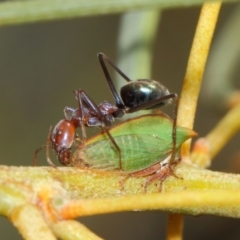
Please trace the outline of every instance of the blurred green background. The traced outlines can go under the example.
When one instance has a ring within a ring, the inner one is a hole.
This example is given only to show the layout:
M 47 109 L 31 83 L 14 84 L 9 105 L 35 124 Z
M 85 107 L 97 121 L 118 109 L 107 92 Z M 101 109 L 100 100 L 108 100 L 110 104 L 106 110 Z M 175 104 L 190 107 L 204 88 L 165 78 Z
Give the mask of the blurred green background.
M 107 16 L 77 18 L 70 20 L 65 20 L 5 27 L 0 29 L 0 107 L 1 111 L 0 124 L 0 147 L 2 156 L 0 160 L 1 165 L 32 166 L 34 150 L 45 143 L 48 130 L 50 125 L 54 125 L 63 117 L 63 107 L 68 106 L 77 107 L 77 103 L 71 91 L 82 88 L 98 103 L 103 100 L 112 100 L 96 55 L 100 50 L 116 63 L 117 56 L 117 43 L 120 20 L 122 15 L 105 15 Z M 158 29 L 157 37 L 155 41 L 152 78 L 159 81 L 169 88 L 171 92 L 180 93 L 181 86 L 194 33 L 199 14 L 200 8 L 192 8 L 171 9 L 163 11 Z M 82 222 L 100 236 L 106 239 L 164 239 L 166 228 L 167 215 L 161 212 L 137 212 L 112 214 L 81 218 Z M 184 234 L 184 239 L 238 239 L 240 235 L 239 220 L 209 216 L 193 217 L 188 216 L 185 221 Z M 223 111 L 215 111 L 203 104 L 200 100 L 194 129 L 202 136 L 209 132 L 224 114 Z M 232 172 L 229 161 L 239 155 L 239 136 L 234 138 L 215 160 L 211 169 Z M 0 239 L 22 239 L 6 218 L 0 217 Z M 225 23 L 234 12 L 237 5 L 225 5 L 222 10 L 214 39 L 215 43 Z M 47 165 L 43 150 L 38 159 L 38 165 Z M 233 73 L 236 79 L 240 75 Z M 166 110 L 171 114 L 172 108 Z M 240 168 L 234 171 L 239 172 Z M 98 132 L 98 128 L 93 131 Z

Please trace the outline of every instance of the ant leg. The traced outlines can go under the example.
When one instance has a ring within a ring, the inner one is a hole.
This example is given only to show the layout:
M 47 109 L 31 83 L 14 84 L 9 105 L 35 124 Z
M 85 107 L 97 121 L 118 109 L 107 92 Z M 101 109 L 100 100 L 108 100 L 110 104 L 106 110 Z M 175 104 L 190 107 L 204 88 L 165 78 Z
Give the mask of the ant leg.
M 168 165 L 162 166 L 160 167 L 158 171 L 151 176 L 147 178 L 147 179 L 144 186 L 144 191 L 146 194 L 148 185 L 157 180 L 161 181 L 160 182 L 159 187 L 159 191 L 160 193 L 162 189 L 162 185 L 164 181 L 165 181 L 167 177 L 171 175 L 171 171 L 170 168 L 171 170 L 170 164 L 166 164 Z
M 117 107 L 122 109 L 125 108 L 125 107 L 118 93 L 117 92 L 112 80 L 108 71 L 105 63 L 104 60 L 108 62 L 111 67 L 113 67 L 114 70 L 128 82 L 132 81 L 116 66 L 116 65 L 112 63 L 108 57 L 104 54 L 102 53 L 98 53 L 98 59 L 99 57 L 100 64 L 104 73 L 105 77 L 107 81 L 107 83 L 113 96 L 115 100 L 116 104 Z
M 178 179 L 184 180 L 182 179 L 184 178 L 180 176 L 175 174 L 173 171 L 174 167 L 181 161 L 181 157 L 177 157 L 179 158 L 175 159 L 174 163 L 170 164 L 168 164 L 169 166 L 169 174 L 174 177 Z
M 81 139 L 77 133 L 75 135 L 74 145 L 77 147 L 79 147 L 79 143 L 81 142 Z
M 100 52 L 99 54 L 98 52 L 98 56 L 99 60 L 105 74 L 105 69 L 108 76 L 109 74 L 107 70 L 106 66 L 104 62 L 104 60 L 108 62 L 111 67 L 122 77 L 128 82 L 131 82 L 131 79 L 130 79 L 115 65 L 105 54 Z
M 91 108 L 91 110 L 95 112 L 96 116 L 101 120 L 104 121 L 104 117 L 98 106 L 95 103 L 86 92 L 81 89 L 74 91 L 74 95 L 75 95 L 78 101 L 79 108 L 80 112 L 80 118 L 83 119 L 85 118 L 83 110 L 85 106 L 86 109 L 87 108 Z
M 174 94 L 175 104 L 173 115 L 174 116 L 173 119 L 173 125 L 172 136 L 173 146 L 172 153 L 170 161 L 170 167 L 171 165 L 175 160 L 176 144 L 176 133 L 177 121 L 178 107 L 179 103 L 179 99 L 177 94 Z
M 50 138 L 52 131 L 52 125 L 49 130 L 48 137 L 47 136 L 47 141 L 46 145 L 41 146 L 41 147 L 36 150 L 34 156 L 34 160 L 33 165 L 36 166 L 37 164 L 37 156 L 39 152 L 40 151 L 44 148 L 46 148 L 46 155 L 47 161 L 49 165 L 56 168 L 56 166 L 51 160 L 49 156 L 49 146 L 51 146 L 50 142 Z
M 47 146 L 45 145 L 44 145 L 40 147 L 35 151 L 34 156 L 33 166 L 36 166 L 37 164 L 37 156 L 40 151 Z
M 121 153 L 121 151 L 119 147 L 114 139 L 111 135 L 106 125 L 110 125 L 109 124 L 97 105 L 94 102 L 83 90 L 80 89 L 74 92 L 74 94 L 78 96 L 77 97 L 80 111 L 80 119 L 82 120 L 80 123 L 82 128 L 82 125 L 85 129 L 84 121 L 83 120 L 84 116 L 83 107 L 83 101 L 85 106 L 91 108 L 95 113 L 99 120 L 102 122 L 101 127 L 103 131 L 104 132 L 105 132 L 116 149 L 118 153 L 119 157 L 119 166 L 120 170 L 122 170 Z
M 84 108 L 83 106 L 82 99 L 80 94 L 82 93 L 79 90 L 77 97 L 78 95 L 79 114 L 80 112 L 80 124 L 82 132 L 82 144 L 84 147 L 87 137 L 86 131 L 84 123 L 84 115 L 83 108 Z
M 176 146 L 176 127 L 177 121 L 178 105 L 179 99 L 178 101 L 178 96 L 176 93 L 172 93 L 170 94 L 154 100 L 152 100 L 148 102 L 126 110 L 126 113 L 132 113 L 141 110 L 145 110 L 143 109 L 149 108 L 162 102 L 169 99 L 174 99 L 175 101 L 175 105 L 173 113 L 173 119 L 172 138 L 172 146 L 173 144 L 172 152 L 170 160 L 170 164 L 174 162 L 175 158 Z
M 118 153 L 119 159 L 119 167 L 121 171 L 122 169 L 121 150 L 112 136 L 106 127 L 106 126 L 103 127 L 102 125 L 102 128 L 104 131 L 108 136 L 112 143 L 116 149 Z

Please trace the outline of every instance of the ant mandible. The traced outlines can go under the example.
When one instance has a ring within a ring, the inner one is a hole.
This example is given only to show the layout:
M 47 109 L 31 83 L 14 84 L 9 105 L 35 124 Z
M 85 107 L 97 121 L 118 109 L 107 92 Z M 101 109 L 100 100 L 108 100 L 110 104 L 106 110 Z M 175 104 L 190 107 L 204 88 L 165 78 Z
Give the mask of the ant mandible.
M 155 80 L 143 79 L 139 79 L 135 81 L 130 80 L 104 53 L 98 53 L 98 58 L 111 92 L 115 100 L 115 105 L 105 101 L 102 102 L 98 105 L 89 97 L 85 91 L 80 89 L 73 92 L 78 102 L 78 108 L 65 107 L 64 111 L 65 119 L 61 120 L 50 133 L 49 140 L 58 157 L 61 164 L 66 165 L 71 163 L 70 155 L 72 146 L 76 140 L 76 129 L 81 126 L 82 134 L 82 146 L 84 146 L 86 135 L 85 126 L 99 126 L 107 135 L 118 152 L 119 158 L 119 168 L 122 169 L 121 158 L 121 150 L 109 132 L 108 128 L 116 118 L 121 118 L 126 113 L 133 113 L 140 110 L 147 110 L 161 107 L 172 102 L 172 99 L 175 99 L 172 137 L 173 145 L 172 154 L 170 162 L 173 162 L 175 157 L 176 135 L 176 123 L 178 103 L 178 97 L 176 93 L 170 93 L 167 88 Z M 105 61 L 121 76 L 128 82 L 121 88 L 120 92 L 121 98 L 118 94 L 107 69 Z M 36 160 L 36 155 L 42 147 L 35 151 L 35 162 Z M 55 166 L 48 157 L 47 157 L 49 164 Z

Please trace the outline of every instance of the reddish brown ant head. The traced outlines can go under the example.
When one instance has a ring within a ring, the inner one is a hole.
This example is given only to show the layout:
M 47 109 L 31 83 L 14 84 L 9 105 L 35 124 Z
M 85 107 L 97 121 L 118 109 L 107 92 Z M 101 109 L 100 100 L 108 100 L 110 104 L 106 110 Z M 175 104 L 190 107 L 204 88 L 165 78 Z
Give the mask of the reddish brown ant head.
M 61 164 L 66 165 L 70 164 L 71 162 L 70 156 L 71 152 L 71 148 L 74 142 L 76 133 L 76 127 L 73 122 L 65 119 L 63 120 L 62 120 L 57 124 L 52 132 L 50 142 L 51 140 L 52 146 L 52 147 L 55 151 Z

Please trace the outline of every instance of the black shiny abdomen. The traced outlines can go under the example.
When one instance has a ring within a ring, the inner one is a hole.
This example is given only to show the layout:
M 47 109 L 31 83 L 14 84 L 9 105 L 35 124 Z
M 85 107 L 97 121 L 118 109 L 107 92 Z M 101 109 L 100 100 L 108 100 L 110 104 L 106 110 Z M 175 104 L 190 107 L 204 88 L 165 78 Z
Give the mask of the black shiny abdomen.
M 130 108 L 135 107 L 144 103 L 146 103 L 152 100 L 155 100 L 170 94 L 168 90 L 168 89 L 158 82 L 153 80 L 144 79 L 140 79 L 140 80 L 130 82 L 123 86 L 120 91 L 121 97 L 126 107 Z M 168 99 L 153 106 L 147 109 L 151 109 L 163 106 L 171 101 L 171 100 Z

